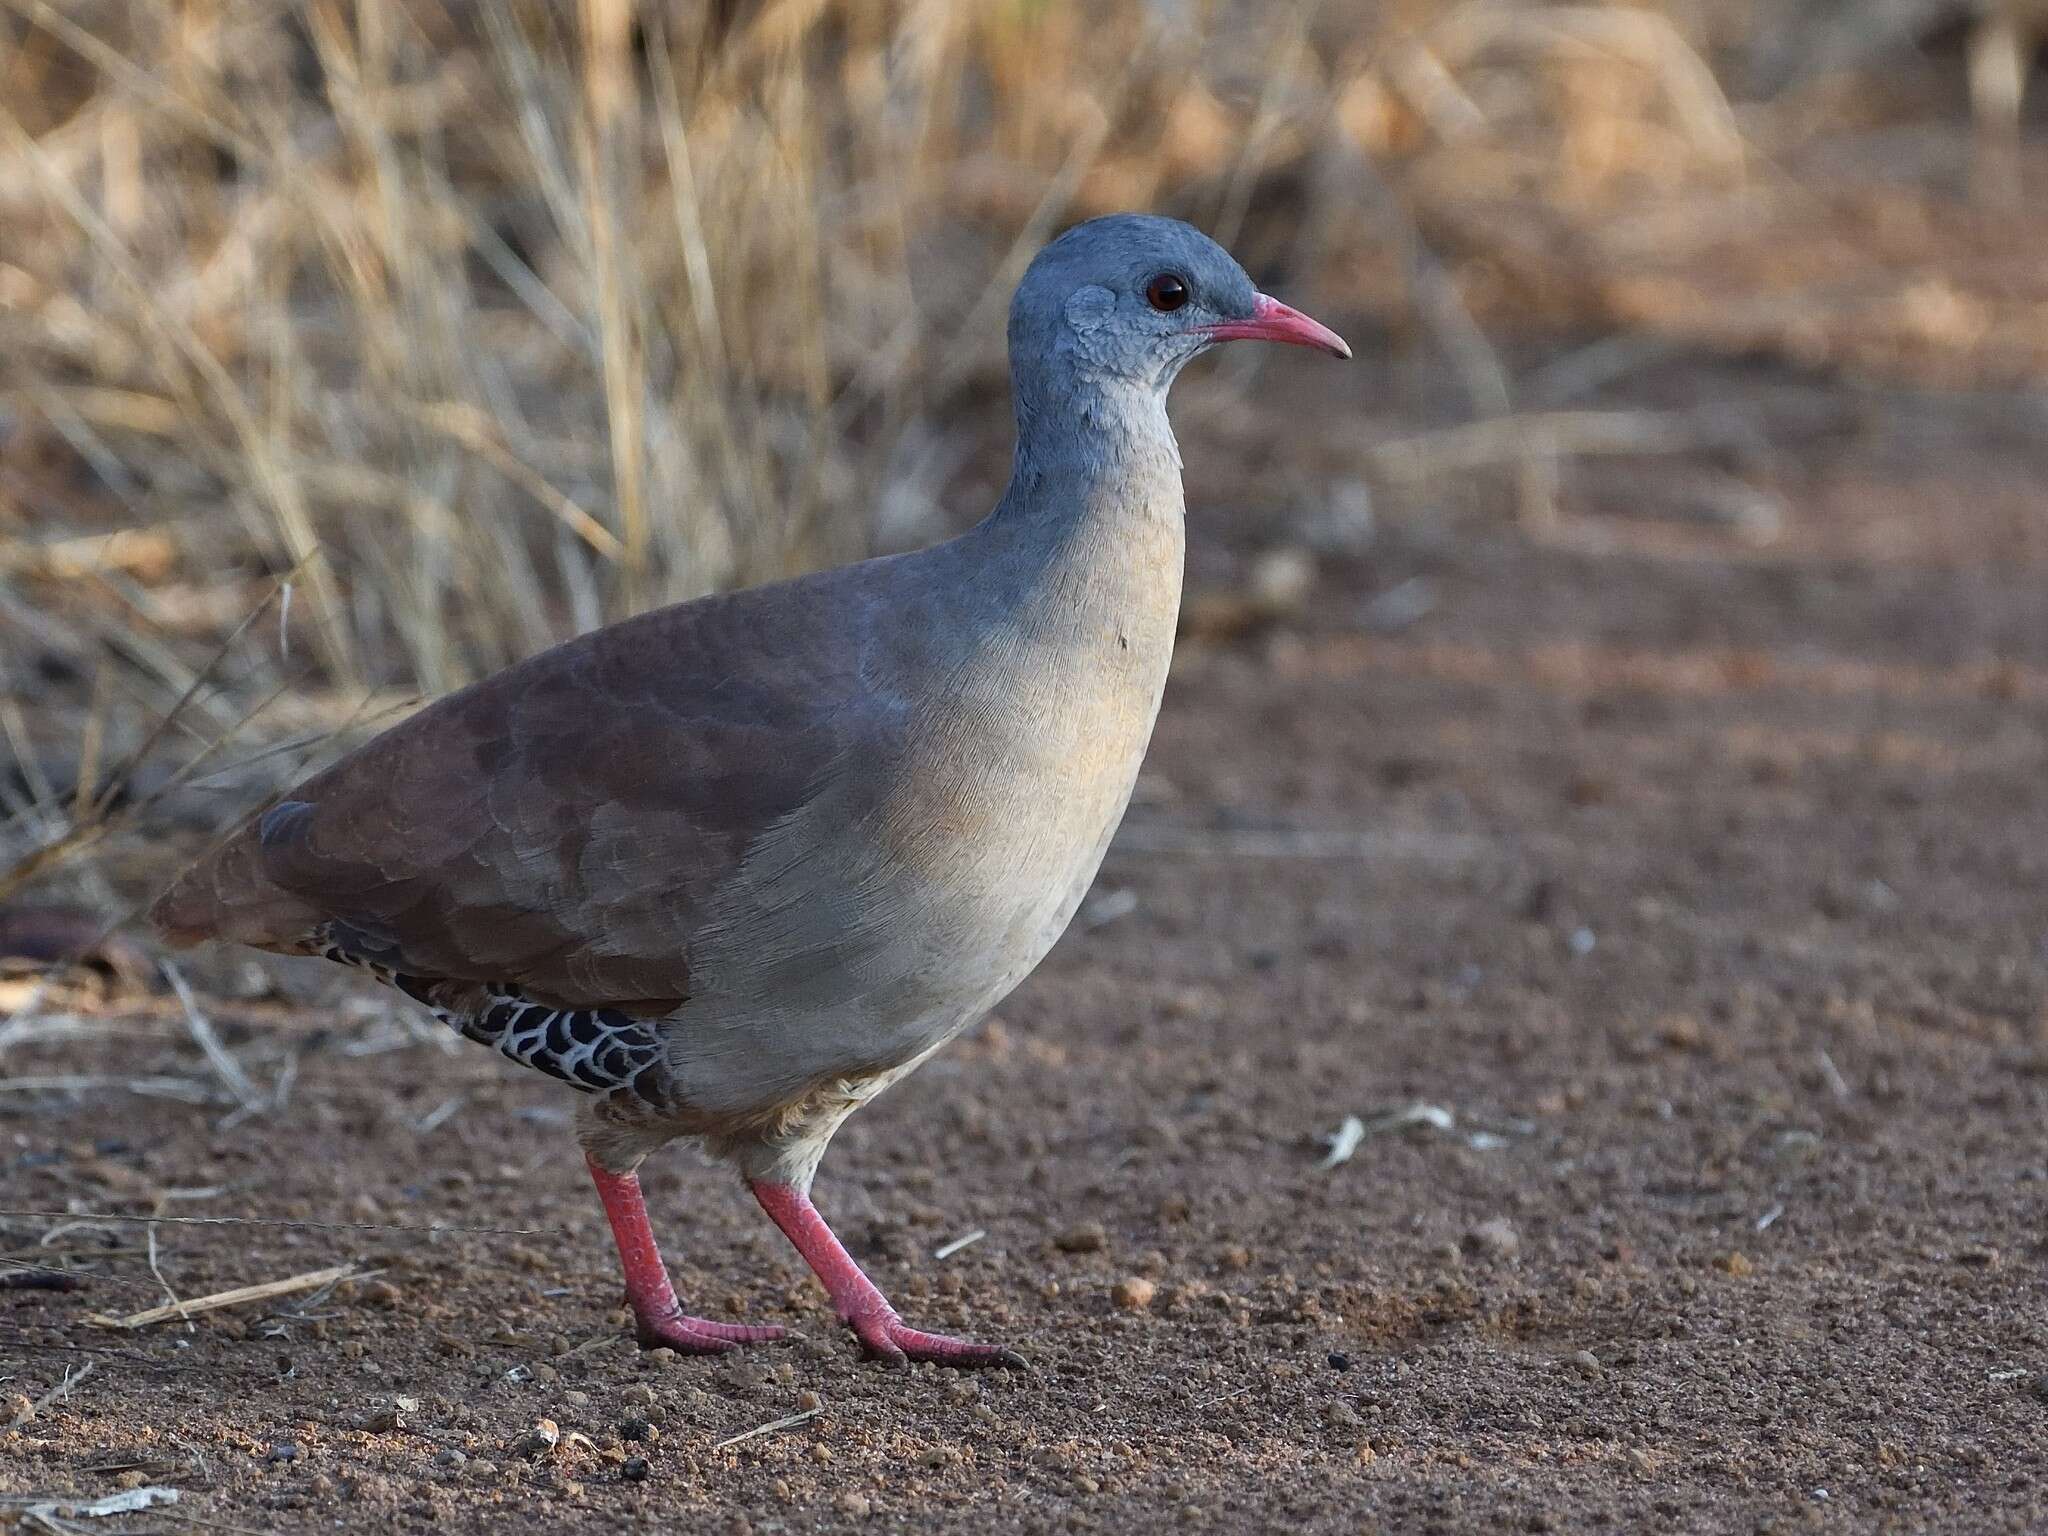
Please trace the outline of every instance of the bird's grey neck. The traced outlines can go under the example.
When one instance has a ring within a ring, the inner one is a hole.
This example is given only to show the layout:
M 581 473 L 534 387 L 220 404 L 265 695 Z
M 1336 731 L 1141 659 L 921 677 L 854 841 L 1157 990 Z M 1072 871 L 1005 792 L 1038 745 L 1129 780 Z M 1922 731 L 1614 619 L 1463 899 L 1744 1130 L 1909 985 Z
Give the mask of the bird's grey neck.
M 1047 404 L 1020 379 L 1017 400 L 1018 436 L 1011 481 L 990 522 L 1029 526 L 1049 540 L 1089 542 L 1139 524 L 1170 522 L 1177 538 L 1184 509 L 1179 451 L 1166 413 L 1164 388 L 1121 381 L 1068 383 L 1056 403 Z

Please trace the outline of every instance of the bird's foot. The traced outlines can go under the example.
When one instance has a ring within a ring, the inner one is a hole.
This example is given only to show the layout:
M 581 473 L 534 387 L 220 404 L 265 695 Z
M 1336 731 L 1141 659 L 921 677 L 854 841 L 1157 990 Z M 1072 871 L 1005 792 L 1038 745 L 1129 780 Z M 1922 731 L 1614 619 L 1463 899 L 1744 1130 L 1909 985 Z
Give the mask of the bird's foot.
M 964 1369 L 999 1366 L 1014 1369 L 1027 1368 L 1024 1359 L 1007 1348 L 914 1329 L 904 1324 L 892 1310 L 853 1315 L 846 1319 L 869 1357 L 899 1367 L 918 1360 Z
M 728 1324 L 687 1315 L 678 1307 L 665 1313 L 635 1315 L 635 1332 L 639 1347 L 648 1350 L 665 1347 L 682 1354 L 707 1355 L 724 1353 L 739 1345 L 777 1340 L 786 1336 L 786 1330 L 778 1326 Z
M 867 1355 L 896 1367 L 918 1360 L 959 1368 L 998 1366 L 1023 1369 L 1027 1362 L 1008 1349 L 909 1328 L 841 1244 L 802 1188 L 790 1183 L 759 1179 L 749 1181 L 759 1203 L 797 1248 L 824 1285 L 838 1314 L 858 1336 Z
M 628 1304 L 633 1314 L 637 1341 L 642 1349 L 669 1348 L 680 1354 L 705 1355 L 724 1353 L 737 1345 L 775 1340 L 786 1334 L 781 1327 L 727 1324 L 686 1315 L 678 1301 L 652 1233 L 637 1175 L 630 1171 L 619 1173 L 588 1157 L 589 1170 L 602 1201 L 620 1253 Z

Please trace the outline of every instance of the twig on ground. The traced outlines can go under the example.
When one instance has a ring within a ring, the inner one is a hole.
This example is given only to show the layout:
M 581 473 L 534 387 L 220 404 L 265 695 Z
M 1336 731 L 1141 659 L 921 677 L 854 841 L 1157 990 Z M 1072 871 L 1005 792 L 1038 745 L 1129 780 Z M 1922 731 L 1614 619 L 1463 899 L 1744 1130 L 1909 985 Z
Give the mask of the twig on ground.
M 160 1266 L 156 1232 L 156 1225 L 152 1222 L 145 1230 L 147 1263 L 151 1273 L 166 1299 L 166 1304 L 178 1317 L 185 1318 L 182 1303 L 164 1275 Z
M 172 1098 L 193 1104 L 203 1104 L 214 1101 L 215 1094 L 203 1084 L 189 1079 L 164 1076 L 152 1076 L 128 1078 L 95 1074 L 51 1074 L 0 1079 L 0 1092 L 80 1092 L 98 1089 L 117 1088 L 143 1096 Z
M 1336 1130 L 1325 1137 L 1329 1145 L 1328 1153 L 1317 1165 L 1317 1171 L 1329 1171 L 1350 1160 L 1365 1137 L 1365 1125 L 1356 1115 L 1347 1115 Z
M 67 1371 L 62 1380 L 23 1409 L 16 1409 L 3 1429 L 13 1430 L 31 1421 L 37 1414 L 61 1401 L 81 1382 L 94 1372 L 95 1363 L 88 1361 L 73 1371 Z
M 467 1104 L 467 1095 L 459 1093 L 448 1097 L 414 1123 L 411 1128 L 415 1134 L 423 1136 L 430 1134 L 456 1115 Z
M 713 1451 L 723 1450 L 758 1437 L 797 1426 L 819 1416 L 824 1410 L 820 1407 L 804 1410 L 792 1415 L 766 1423 L 723 1440 L 712 1447 Z
M 161 963 L 163 972 L 171 984 L 185 1013 L 189 1031 L 219 1078 L 243 1109 L 252 1110 L 261 1104 L 262 1096 L 240 1064 L 220 1039 L 175 963 L 166 958 Z
M 170 1487 L 153 1485 L 130 1489 L 84 1502 L 75 1502 L 63 1496 L 35 1495 L 0 1495 L 0 1501 L 19 1510 L 24 1523 L 33 1522 L 44 1530 L 67 1536 L 78 1528 L 68 1522 L 77 1520 L 138 1512 L 178 1501 L 182 1491 Z
M 297 1275 L 280 1280 L 226 1290 L 173 1305 L 156 1307 L 121 1318 L 95 1314 L 86 1319 L 99 1326 L 130 1331 L 174 1318 L 188 1318 L 197 1314 L 319 1289 L 355 1275 L 354 1263 L 344 1264 Z
M 0 1290 L 37 1290 L 59 1292 L 80 1290 L 85 1286 L 83 1277 L 72 1271 L 47 1266 L 23 1265 L 18 1268 L 0 1269 Z M 15 1262 L 0 1260 L 0 1264 Z

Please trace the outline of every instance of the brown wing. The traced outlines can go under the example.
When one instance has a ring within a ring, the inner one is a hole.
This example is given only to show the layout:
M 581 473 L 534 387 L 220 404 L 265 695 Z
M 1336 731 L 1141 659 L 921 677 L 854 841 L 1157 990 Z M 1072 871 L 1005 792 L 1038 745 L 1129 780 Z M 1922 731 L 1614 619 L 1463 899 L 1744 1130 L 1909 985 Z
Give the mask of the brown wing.
M 305 946 L 316 930 L 335 924 L 360 956 L 423 977 L 510 983 L 555 1004 L 672 1005 L 688 995 L 691 929 L 711 893 L 735 870 L 755 839 L 887 743 L 901 711 L 875 667 L 877 571 L 891 562 L 876 563 L 670 608 L 573 640 L 437 702 L 299 786 L 176 884 L 151 915 L 174 941 L 217 936 L 285 951 Z

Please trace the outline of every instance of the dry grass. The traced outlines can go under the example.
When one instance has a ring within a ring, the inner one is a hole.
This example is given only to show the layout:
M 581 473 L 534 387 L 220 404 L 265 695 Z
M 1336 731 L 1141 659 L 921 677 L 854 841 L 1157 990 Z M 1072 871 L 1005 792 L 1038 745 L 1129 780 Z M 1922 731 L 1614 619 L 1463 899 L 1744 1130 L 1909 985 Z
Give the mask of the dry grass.
M 128 524 L 166 534 L 174 561 L 273 573 L 307 561 L 292 623 L 338 684 L 415 682 L 432 691 L 628 609 L 862 553 L 881 484 L 917 475 L 914 423 L 961 389 L 996 379 L 1006 289 L 1039 240 L 1073 216 L 1119 207 L 1172 207 L 1299 269 L 1370 239 L 1358 169 L 1419 135 L 1453 144 L 1497 186 L 1525 171 L 1512 119 L 1565 108 L 1557 190 L 1570 197 L 1652 162 L 1666 175 L 1739 175 L 1742 145 L 1710 75 L 1667 23 L 1645 14 L 1571 7 L 1546 16 L 1471 10 L 1414 30 L 1338 18 L 1343 8 L 785 0 L 721 23 L 713 6 L 266 3 L 42 5 L 12 0 L 0 164 L 10 327 L 6 387 L 18 462 L 77 460 Z M 1508 71 L 1554 96 L 1502 120 L 1475 105 L 1459 77 Z M 16 481 L 10 499 L 35 522 L 55 511 L 54 486 Z
M 1159 208 L 1198 220 L 1293 293 L 1372 313 L 1448 357 L 1472 416 L 1515 420 L 1532 405 L 1489 339 L 1514 331 L 1631 332 L 1880 362 L 1891 347 L 2013 341 L 2005 304 L 1929 276 L 1911 239 L 1888 270 L 1913 276 L 1843 300 L 1879 340 L 1844 354 L 1812 272 L 1792 294 L 1708 291 L 1671 269 L 1704 250 L 1720 272 L 1750 272 L 1763 241 L 1724 251 L 1735 227 L 1781 239 L 1812 205 L 1787 156 L 1928 108 L 1932 65 L 1881 92 L 1796 66 L 1840 41 L 1821 21 L 1786 64 L 1798 6 L 1242 3 L 1213 0 L 724 0 L 472 6 L 448 0 L 0 0 L 0 692 L 59 700 L 56 712 L 0 711 L 20 771 L 0 779 L 18 845 L 47 846 L 116 811 L 138 746 L 175 711 L 165 742 L 215 768 L 237 735 L 288 748 L 247 773 L 281 773 L 306 740 L 643 606 L 937 536 L 975 509 L 956 483 L 989 472 L 1006 292 L 1039 241 L 1067 220 L 1120 207 Z M 1548 507 L 1566 444 L 1521 434 L 1508 444 L 1525 510 Z M 2040 306 L 2013 357 L 2048 356 Z M 1377 479 L 1414 454 L 1362 454 L 1355 472 Z M 1723 82 L 1770 78 L 1770 93 L 1733 105 Z M 278 605 L 222 652 L 240 622 L 274 592 Z

